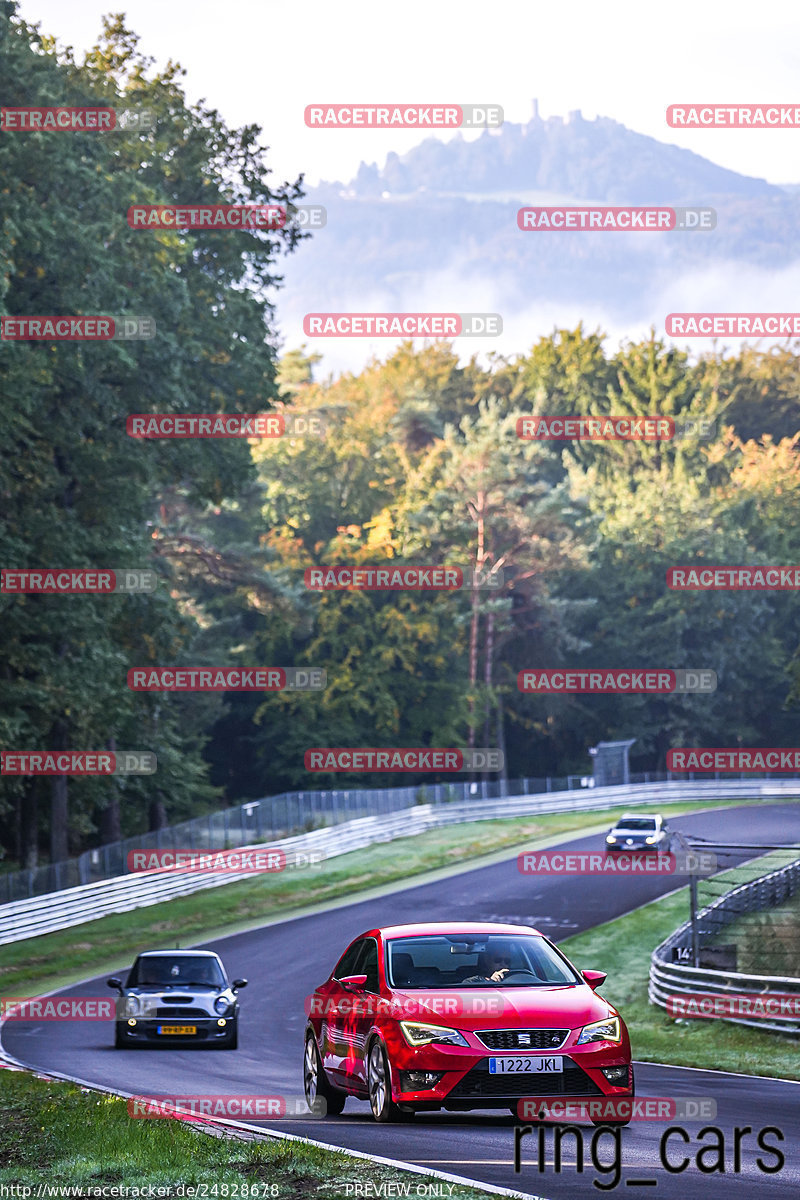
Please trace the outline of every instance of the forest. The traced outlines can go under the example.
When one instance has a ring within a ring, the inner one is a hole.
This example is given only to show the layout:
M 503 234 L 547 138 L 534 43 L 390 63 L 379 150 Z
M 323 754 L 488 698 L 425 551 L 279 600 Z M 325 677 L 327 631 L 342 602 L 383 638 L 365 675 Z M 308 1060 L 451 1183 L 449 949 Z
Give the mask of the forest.
M 657 336 L 612 346 L 600 329 L 555 329 L 509 358 L 490 353 L 464 361 L 451 341 L 404 342 L 354 375 L 317 379 L 319 359 L 304 346 L 281 347 L 280 264 L 309 235 L 291 220 L 281 229 L 131 229 L 129 206 L 194 202 L 297 206 L 304 180 L 273 182 L 260 128 L 230 129 L 216 110 L 186 102 L 177 66 L 156 73 L 121 18 L 108 18 L 98 46 L 80 63 L 10 13 L 0 4 L 1 90 L 9 105 L 110 105 L 153 112 L 155 129 L 0 137 L 0 315 L 117 315 L 154 321 L 155 335 L 135 341 L 0 341 L 0 567 L 153 570 L 159 585 L 147 592 L 84 595 L 0 594 L 0 745 L 6 750 L 135 750 L 157 755 L 155 774 L 108 778 L 5 775 L 0 782 L 0 847 L 3 869 L 61 860 L 91 846 L 284 789 L 436 782 L 437 776 L 311 774 L 303 763 L 309 747 L 499 747 L 510 778 L 588 772 L 587 748 L 602 739 L 634 737 L 632 768 L 663 771 L 670 746 L 793 745 L 800 674 L 797 594 L 791 591 L 675 591 L 666 586 L 670 567 L 711 564 L 794 565 L 800 552 L 799 364 L 796 342 L 690 355 Z M 696 695 L 533 696 L 517 690 L 520 670 L 558 667 L 712 669 L 717 691 Z M 324 690 L 152 693 L 127 687 L 129 670 L 172 668 L 314 668 L 326 671 Z M 319 590 L 306 585 L 309 568 L 409 565 L 475 570 L 497 586 L 451 590 Z M 285 434 L 255 438 L 140 438 L 127 433 L 130 414 L 253 414 L 282 413 Z M 530 440 L 517 435 L 521 416 L 671 418 L 684 435 L 664 440 Z

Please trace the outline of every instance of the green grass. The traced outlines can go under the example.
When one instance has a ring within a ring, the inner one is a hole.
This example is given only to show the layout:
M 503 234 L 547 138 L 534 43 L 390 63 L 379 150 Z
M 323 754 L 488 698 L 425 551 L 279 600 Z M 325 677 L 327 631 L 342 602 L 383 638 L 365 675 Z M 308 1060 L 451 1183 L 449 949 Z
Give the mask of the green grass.
M 222 1197 L 224 1184 L 241 1197 L 243 1185 L 256 1189 L 250 1196 L 293 1200 L 318 1195 L 326 1200 L 345 1200 L 345 1183 L 394 1184 L 427 1184 L 435 1195 L 436 1178 L 407 1172 L 299 1142 L 274 1139 L 254 1140 L 209 1136 L 179 1121 L 129 1118 L 125 1101 L 59 1082 L 46 1082 L 21 1072 L 0 1069 L 0 1105 L 4 1118 L 0 1125 L 0 1185 L 16 1184 L 35 1188 L 42 1182 L 69 1187 L 110 1186 L 175 1188 L 179 1185 L 217 1185 Z M 488 1193 L 468 1186 L 453 1185 L 453 1200 L 478 1200 Z
M 126 913 L 114 914 L 81 925 L 0 947 L 0 994 L 28 996 L 66 986 L 88 976 L 122 969 L 141 949 L 196 944 L 273 921 L 392 890 L 393 885 L 413 877 L 415 883 L 458 870 L 462 864 L 480 865 L 481 860 L 558 841 L 563 834 L 602 832 L 621 810 L 600 809 L 581 813 L 561 813 L 450 826 L 358 850 L 323 862 L 319 868 L 261 875 Z M 729 807 L 731 800 L 703 804 L 670 804 L 658 811 L 674 815 L 699 809 Z
M 651 951 L 689 918 L 688 886 L 612 921 L 558 943 L 579 969 L 598 969 L 609 973 L 601 993 L 619 1009 L 630 1031 L 633 1057 L 638 1060 L 800 1080 L 800 1058 L 796 1051 L 796 1040 L 715 1019 L 673 1019 L 647 999 Z M 731 885 L 774 868 L 771 854 L 724 874 L 732 876 Z
M 722 940 L 736 943 L 738 950 L 738 971 L 748 974 L 767 974 L 786 977 L 797 977 L 800 958 L 800 895 L 768 911 L 747 914 L 726 928 Z

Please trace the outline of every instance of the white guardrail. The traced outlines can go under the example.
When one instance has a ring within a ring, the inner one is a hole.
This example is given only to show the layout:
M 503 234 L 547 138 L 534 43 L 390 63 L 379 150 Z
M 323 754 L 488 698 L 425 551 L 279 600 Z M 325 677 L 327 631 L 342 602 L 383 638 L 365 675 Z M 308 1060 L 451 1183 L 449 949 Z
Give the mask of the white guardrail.
M 748 974 L 671 962 L 672 948 L 691 945 L 691 921 L 683 924 L 653 951 L 650 968 L 649 1001 L 667 1010 L 669 998 L 688 999 L 701 995 L 728 997 L 739 995 L 756 996 L 762 1004 L 772 999 L 775 1011 L 770 1014 L 770 1021 L 762 1017 L 729 1016 L 716 1018 L 766 1031 L 794 1035 L 800 1034 L 800 1019 L 797 1008 L 800 998 L 800 978 Z M 745 912 L 762 912 L 783 902 L 800 892 L 800 861 L 796 861 L 735 887 L 698 912 L 697 921 L 702 935 L 715 935 Z
M 313 853 L 327 859 L 378 843 L 419 834 L 430 828 L 480 820 L 519 817 L 537 813 L 576 812 L 701 800 L 751 798 L 766 800 L 800 795 L 800 780 L 755 779 L 728 781 L 676 781 L 610 787 L 432 805 L 416 805 L 390 814 L 360 818 L 279 841 L 241 848 L 249 852 L 276 847 L 284 851 L 288 870 L 301 869 Z M 157 904 L 166 900 L 253 877 L 253 872 L 208 875 L 175 868 L 128 874 L 0 906 L 0 944 L 6 944 L 79 925 L 108 915 Z

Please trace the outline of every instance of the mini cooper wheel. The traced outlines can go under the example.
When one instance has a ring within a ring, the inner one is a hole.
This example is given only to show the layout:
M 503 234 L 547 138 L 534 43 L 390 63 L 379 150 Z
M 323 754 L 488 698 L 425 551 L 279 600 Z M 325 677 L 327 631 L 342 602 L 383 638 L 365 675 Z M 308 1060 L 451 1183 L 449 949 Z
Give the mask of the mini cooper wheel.
M 347 1094 L 331 1087 L 324 1070 L 314 1036 L 310 1034 L 306 1039 L 304 1059 L 304 1095 L 309 1108 L 313 1111 L 318 1111 L 324 1104 L 327 1115 L 340 1115 L 344 1108 Z
M 224 1049 L 235 1050 L 238 1046 L 238 1021 L 234 1021 L 232 1031 L 226 1039 L 220 1044 L 220 1048 Z
M 119 1049 L 124 1048 L 129 1045 L 124 1031 L 125 1027 L 119 1022 L 115 1022 L 115 1048 Z
M 369 1051 L 367 1067 L 367 1078 L 370 1105 L 376 1122 L 391 1122 L 406 1119 L 408 1113 L 400 1109 L 393 1101 L 391 1095 L 391 1078 L 389 1064 L 385 1049 L 379 1041 L 375 1039 Z

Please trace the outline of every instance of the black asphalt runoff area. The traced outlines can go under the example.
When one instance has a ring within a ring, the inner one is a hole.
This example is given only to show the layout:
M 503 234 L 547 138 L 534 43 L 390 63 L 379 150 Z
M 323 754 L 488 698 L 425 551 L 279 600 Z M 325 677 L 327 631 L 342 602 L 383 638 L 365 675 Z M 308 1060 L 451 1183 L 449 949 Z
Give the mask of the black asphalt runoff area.
M 112 1023 L 92 1021 L 7 1022 L 1 1031 L 4 1050 L 25 1064 L 140 1095 L 301 1095 L 305 998 L 327 977 L 349 940 L 370 927 L 416 921 L 496 921 L 533 925 L 557 942 L 639 907 L 687 881 L 663 876 L 535 878 L 518 873 L 516 853 L 506 861 L 333 910 L 292 919 L 206 944 L 221 954 L 230 977 L 245 976 L 238 1051 L 174 1049 L 114 1050 Z M 539 1172 L 537 1134 L 521 1139 L 521 1173 L 514 1173 L 514 1120 L 498 1111 L 419 1114 L 408 1123 L 377 1126 L 366 1103 L 349 1098 L 342 1116 L 323 1120 L 289 1120 L 262 1124 L 342 1148 L 356 1149 L 537 1196 L 577 1198 L 610 1194 L 682 1198 L 796 1200 L 800 1193 L 800 1083 L 638 1063 L 636 1067 L 636 1096 L 713 1097 L 718 1108 L 712 1121 L 685 1121 L 686 1142 L 677 1134 L 669 1140 L 668 1155 L 674 1167 L 688 1160 L 687 1169 L 669 1174 L 659 1160 L 659 1141 L 666 1126 L 636 1121 L 619 1134 L 619 1154 L 612 1134 L 583 1126 L 583 1172 L 576 1171 L 578 1148 L 575 1138 L 563 1138 L 561 1172 L 554 1171 L 553 1129 L 546 1130 L 544 1171 Z M 800 841 L 800 804 L 771 803 L 671 817 L 670 825 L 692 837 L 763 844 Z M 111 995 L 102 977 L 65 990 L 63 995 Z M 602 835 L 564 841 L 557 849 L 582 851 L 602 849 Z M 798 1041 L 781 1037 L 787 1063 L 798 1064 Z M 734 1170 L 734 1127 L 753 1131 L 740 1135 L 740 1170 Z M 782 1150 L 786 1164 L 774 1175 L 761 1170 L 777 1164 L 772 1147 Z M 756 1136 L 768 1125 L 783 1131 L 784 1142 L 767 1133 L 760 1148 Z M 723 866 L 753 855 L 750 850 L 719 859 Z M 614 1002 L 614 976 L 603 985 L 602 994 Z M 580 968 L 604 970 L 603 961 L 581 961 Z M 697 1137 L 706 1123 L 721 1131 Z M 718 1162 L 722 1139 L 724 1172 L 712 1169 Z M 398 854 L 409 853 L 407 843 L 398 843 Z M 630 1034 L 636 1058 L 636 1027 Z M 410 1175 L 412 1196 L 418 1181 Z

